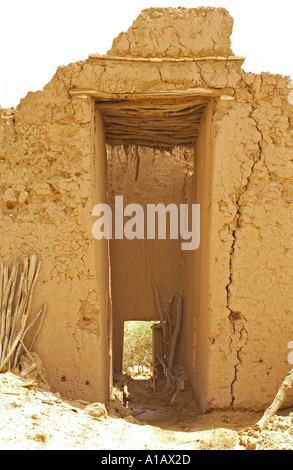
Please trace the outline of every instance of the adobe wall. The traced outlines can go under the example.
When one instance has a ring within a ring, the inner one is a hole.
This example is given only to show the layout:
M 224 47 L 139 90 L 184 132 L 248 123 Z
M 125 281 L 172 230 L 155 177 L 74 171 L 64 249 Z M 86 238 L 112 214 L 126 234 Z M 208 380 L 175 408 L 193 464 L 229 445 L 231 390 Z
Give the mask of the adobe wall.
M 109 290 L 108 244 L 95 241 L 92 235 L 92 206 L 105 198 L 105 162 L 102 121 L 96 117 L 94 99 L 98 96 L 126 95 L 193 89 L 198 94 L 209 91 L 210 106 L 204 130 L 198 143 L 197 201 L 203 206 L 202 245 L 195 255 L 196 285 L 194 289 L 199 298 L 195 302 L 193 323 L 186 345 L 192 359 L 188 366 L 190 379 L 203 409 L 232 407 L 263 408 L 271 400 L 289 367 L 287 360 L 287 342 L 291 340 L 293 300 L 291 290 L 293 274 L 292 251 L 292 107 L 288 104 L 289 78 L 267 74 L 256 75 L 244 73 L 241 68 L 243 61 L 233 55 L 229 46 L 233 20 L 224 9 L 151 9 L 143 11 L 130 30 L 117 38 L 107 56 L 91 56 L 86 60 L 60 67 L 44 89 L 24 97 L 11 116 L 3 109 L 0 124 L 1 154 L 1 185 L 0 256 L 8 263 L 15 257 L 35 252 L 43 262 L 32 311 L 48 300 L 49 310 L 35 348 L 44 362 L 51 385 L 65 395 L 96 401 L 106 401 L 109 393 L 109 355 L 111 298 Z M 182 24 L 189 26 L 183 34 Z
M 70 396 L 86 396 L 93 401 L 109 394 L 100 388 L 107 357 L 101 350 L 101 336 L 103 332 L 100 310 L 105 304 L 103 291 L 98 290 L 94 245 L 91 233 L 92 220 L 91 210 L 94 199 L 93 180 L 93 161 L 94 135 L 92 123 L 94 107 L 89 102 L 84 115 L 84 108 L 70 101 L 57 76 L 43 92 L 29 93 L 16 110 L 13 121 L 3 121 L 4 134 L 1 145 L 1 257 L 10 264 L 16 255 L 22 258 L 25 254 L 36 253 L 42 262 L 41 272 L 34 296 L 32 312 L 36 312 L 42 302 L 48 301 L 49 309 L 37 346 L 38 352 L 44 361 L 50 382 L 57 390 Z M 95 361 L 95 369 L 93 374 L 93 357 L 104 357 L 103 361 Z
M 292 135 L 293 113 L 288 101 L 288 78 L 277 75 L 244 73 L 234 96 L 235 102 L 224 114 L 220 107 L 216 108 L 212 124 L 214 161 L 213 198 L 211 226 L 215 236 L 211 245 L 211 268 L 212 272 L 210 290 L 213 300 L 210 305 L 210 327 L 209 331 L 210 353 L 210 390 L 215 389 L 208 399 L 211 407 L 217 402 L 224 406 L 232 403 L 235 408 L 241 407 L 258 409 L 270 403 L 289 368 L 287 346 L 292 334 L 292 278 L 293 274 L 292 251 L 292 203 L 293 149 Z M 292 403 L 292 394 L 288 402 Z

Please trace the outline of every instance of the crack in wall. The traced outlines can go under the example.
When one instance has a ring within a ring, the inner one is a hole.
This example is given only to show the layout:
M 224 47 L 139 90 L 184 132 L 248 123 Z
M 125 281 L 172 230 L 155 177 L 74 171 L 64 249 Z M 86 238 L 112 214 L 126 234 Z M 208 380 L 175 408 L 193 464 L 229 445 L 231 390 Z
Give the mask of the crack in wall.
M 242 228 L 240 222 L 243 206 L 242 208 L 241 200 L 245 193 L 248 191 L 255 168 L 262 157 L 262 148 L 261 143 L 263 140 L 263 136 L 262 132 L 259 128 L 256 118 L 253 116 L 256 106 L 252 105 L 252 110 L 249 116 L 255 123 L 255 127 L 259 133 L 260 137 L 257 143 L 259 148 L 258 156 L 252 165 L 244 187 L 237 199 L 235 204 L 237 209 L 235 216 L 235 227 L 232 232 L 233 240 L 231 244 L 229 266 L 229 281 L 226 287 L 227 296 L 226 299 L 226 305 L 229 311 L 229 319 L 232 329 L 232 333 L 230 339 L 230 350 L 233 354 L 233 345 L 235 342 L 237 347 L 236 354 L 237 361 L 234 367 L 234 377 L 230 385 L 231 397 L 231 401 L 230 405 L 233 410 L 235 398 L 234 388 L 237 378 L 239 368 L 242 364 L 241 353 L 248 341 L 248 333 L 245 326 L 247 320 L 241 312 L 233 310 L 231 306 L 231 288 L 233 281 L 233 261 L 237 240 L 237 231 Z

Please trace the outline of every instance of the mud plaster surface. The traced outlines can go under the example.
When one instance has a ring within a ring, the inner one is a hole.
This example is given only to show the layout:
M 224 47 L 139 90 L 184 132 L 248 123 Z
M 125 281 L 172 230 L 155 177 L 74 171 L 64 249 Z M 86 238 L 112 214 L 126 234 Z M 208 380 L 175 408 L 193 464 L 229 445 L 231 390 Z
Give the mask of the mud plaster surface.
M 232 55 L 230 36 L 232 32 L 233 20 L 229 14 L 225 9 L 203 8 L 190 9 L 182 8 L 151 8 L 143 11 L 126 33 L 122 33 L 113 41 L 113 45 L 108 54 L 113 56 L 128 57 L 171 57 L 175 58 L 186 57 L 197 57 L 208 56 L 215 57 L 219 55 L 227 56 Z
M 231 215 L 230 224 L 225 221 L 220 231 L 220 243 L 223 247 L 227 242 L 231 248 L 226 266 L 229 270 L 229 281 L 226 285 L 225 303 L 230 313 L 231 343 L 227 345 L 232 353 L 236 353 L 237 359 L 234 363 L 235 376 L 231 384 L 232 401 L 246 407 L 249 402 L 242 398 L 249 389 L 256 399 L 254 392 L 254 382 L 262 383 L 260 388 L 264 394 L 276 379 L 277 364 L 287 370 L 287 342 L 285 338 L 291 334 L 292 291 L 290 285 L 292 262 L 292 210 L 292 116 L 288 114 L 288 101 L 282 100 L 281 96 L 287 94 L 288 90 L 282 77 L 256 76 L 249 74 L 244 76 L 244 84 L 236 98 L 237 105 L 224 118 L 221 134 L 217 142 L 222 146 L 225 139 L 225 160 L 226 170 L 222 171 L 224 161 L 218 161 L 217 169 L 221 174 L 222 189 L 218 184 L 216 212 L 215 218 L 220 219 L 222 215 L 228 211 Z M 219 265 L 220 247 L 218 243 L 219 252 L 213 251 L 215 256 L 215 267 Z M 234 149 L 232 162 L 227 159 L 232 141 Z M 250 102 L 248 94 L 254 94 L 258 90 L 256 103 Z M 266 104 L 271 93 L 273 97 L 274 106 Z M 241 157 L 244 151 L 247 157 L 244 162 Z M 238 122 L 237 126 L 231 125 L 235 118 Z M 242 102 L 245 93 L 246 103 Z
M 212 99 L 214 108 L 210 132 L 212 144 L 206 182 L 210 189 L 203 206 L 210 225 L 203 220 L 204 235 L 209 239 L 209 256 L 205 258 L 208 292 L 206 314 L 208 329 L 203 340 L 207 349 L 208 367 L 202 380 L 206 406 L 261 409 L 269 403 L 288 369 L 287 344 L 292 338 L 293 280 L 292 215 L 293 188 L 292 105 L 288 103 L 289 78 L 278 75 L 244 73 L 239 61 L 207 61 L 175 62 L 176 58 L 201 55 L 199 50 L 190 51 L 190 45 L 178 45 L 178 50 L 169 50 L 165 38 L 159 50 L 171 61 L 120 62 L 114 59 L 114 54 L 153 57 L 154 47 L 141 51 L 140 39 L 142 28 L 150 34 L 151 18 L 155 19 L 154 35 L 157 39 L 174 14 L 177 19 L 175 30 L 166 29 L 166 34 L 178 35 L 182 18 L 191 14 L 183 10 L 173 11 L 164 19 L 163 10 L 156 9 L 142 15 L 131 29 L 114 42 L 113 50 L 107 58 L 90 59 L 60 67 L 50 82 L 40 91 L 28 94 L 14 111 L 3 110 L 1 120 L 1 215 L 0 227 L 1 239 L 0 256 L 9 263 L 15 255 L 37 252 L 43 263 L 33 307 L 35 312 L 44 301 L 50 300 L 49 312 L 36 347 L 44 361 L 49 380 L 61 393 L 96 400 L 96 391 L 105 380 L 102 361 L 96 363 L 93 371 L 92 358 L 108 354 L 101 345 L 104 332 L 102 322 L 107 314 L 104 290 L 97 288 L 95 249 L 91 231 L 92 221 L 91 210 L 96 197 L 93 193 L 95 151 L 94 146 L 94 108 L 92 99 L 71 96 L 68 91 L 73 88 L 94 89 L 109 93 L 135 93 L 203 87 L 232 89 L 233 100 Z M 228 40 L 232 24 L 228 14 L 210 11 L 206 25 L 218 29 L 219 24 L 225 23 L 222 40 L 216 43 L 211 30 L 202 54 L 230 55 Z M 135 46 L 133 51 L 128 49 L 129 37 Z M 199 330 L 194 325 L 192 333 L 195 337 Z M 198 26 L 203 15 L 199 12 Z

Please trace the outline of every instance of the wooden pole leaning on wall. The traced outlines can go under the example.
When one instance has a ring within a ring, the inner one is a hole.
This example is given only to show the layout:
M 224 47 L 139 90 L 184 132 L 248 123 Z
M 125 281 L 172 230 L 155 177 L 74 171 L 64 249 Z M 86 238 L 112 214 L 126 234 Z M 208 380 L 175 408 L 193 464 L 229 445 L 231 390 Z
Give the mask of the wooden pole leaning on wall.
M 286 375 L 273 401 L 269 407 L 265 411 L 261 419 L 256 423 L 255 427 L 262 430 L 265 425 L 270 419 L 279 409 L 282 405 L 285 399 L 288 392 L 291 388 L 293 383 L 293 367 Z
M 33 320 L 28 325 L 28 321 L 31 311 L 31 306 L 34 290 L 39 274 L 41 265 L 41 261 L 34 254 L 29 257 L 24 258 L 22 269 L 18 259 L 16 257 L 11 272 L 1 259 L 0 266 L 0 372 L 10 370 L 17 367 L 22 351 L 30 351 L 34 343 L 42 325 L 45 314 L 47 310 L 47 303 L 43 305 Z M 24 340 L 28 332 L 38 320 L 39 324 L 29 347 L 24 347 Z
M 180 333 L 181 328 L 182 312 L 183 301 L 182 297 L 179 296 L 177 299 L 177 304 L 176 319 L 174 331 L 172 337 L 169 351 L 168 362 L 168 368 L 171 372 L 172 374 L 173 368 L 173 364 L 176 346 L 178 337 Z M 170 378 L 168 375 L 167 380 L 167 385 L 171 384 L 170 383 Z
M 169 304 L 169 309 L 166 315 L 164 315 L 160 300 L 159 292 L 156 286 L 153 286 L 155 297 L 155 301 L 160 321 L 159 325 L 162 331 L 162 345 L 157 344 L 153 345 L 153 366 L 157 361 L 162 367 L 166 374 L 166 387 L 169 387 L 171 383 L 176 386 L 176 378 L 173 373 L 173 366 L 175 353 L 177 342 L 181 329 L 183 306 L 183 298 L 180 296 L 177 297 L 177 305 L 174 301 L 174 296 Z M 154 392 L 156 389 L 156 384 L 155 382 L 156 378 L 154 375 L 153 380 L 154 384 L 153 386 Z M 157 335 L 153 335 L 153 341 L 160 336 Z M 161 355 L 157 353 L 160 349 Z

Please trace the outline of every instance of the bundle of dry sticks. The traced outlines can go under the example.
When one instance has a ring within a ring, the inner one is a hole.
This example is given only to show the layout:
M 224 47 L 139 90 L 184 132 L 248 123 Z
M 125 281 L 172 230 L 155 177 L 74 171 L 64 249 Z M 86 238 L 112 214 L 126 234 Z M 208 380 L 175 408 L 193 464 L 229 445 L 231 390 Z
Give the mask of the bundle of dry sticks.
M 40 272 L 41 261 L 38 261 L 35 254 L 25 258 L 22 263 L 16 258 L 11 269 L 2 261 L 0 261 L 0 372 L 10 370 L 17 367 L 21 355 L 23 351 L 28 355 L 41 328 L 47 308 L 46 302 L 28 325 L 34 288 Z M 28 332 L 34 325 L 38 325 L 28 348 L 24 343 L 24 340 Z

